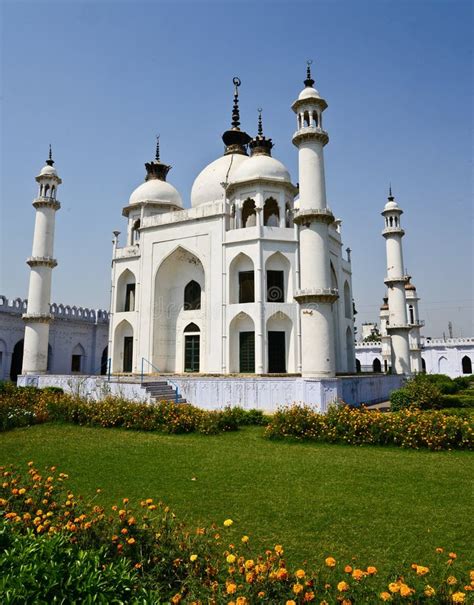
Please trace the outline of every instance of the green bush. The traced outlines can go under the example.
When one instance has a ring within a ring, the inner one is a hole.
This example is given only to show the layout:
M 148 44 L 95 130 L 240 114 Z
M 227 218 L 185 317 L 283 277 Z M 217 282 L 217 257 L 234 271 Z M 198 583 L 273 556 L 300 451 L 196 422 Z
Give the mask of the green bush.
M 84 550 L 73 544 L 65 534 L 56 534 L 52 536 L 36 536 L 32 530 L 23 535 L 13 531 L 13 525 L 2 521 L 0 527 L 0 593 L 3 605 L 26 603 L 111 603 L 118 604 L 131 599 L 137 579 L 137 573 L 133 568 L 129 560 L 124 558 L 111 561 L 106 560 L 106 547 Z
M 405 389 L 407 397 L 412 405 L 421 409 L 428 409 L 439 408 L 441 405 L 441 390 L 439 387 L 440 382 L 431 380 L 431 377 L 426 374 L 418 374 L 406 382 Z
M 42 389 L 43 392 L 50 393 L 64 393 L 64 391 L 61 387 L 51 386 L 47 386 Z
M 464 391 L 454 395 L 441 395 L 441 408 L 474 408 L 474 394 L 464 394 Z
M 455 381 L 448 376 L 443 374 L 422 374 L 426 380 L 437 387 L 442 394 L 453 394 L 457 392 L 459 388 Z
M 391 392 L 390 397 L 390 407 L 391 411 L 398 411 L 405 408 L 409 407 L 411 403 L 408 392 L 406 388 L 402 388 Z

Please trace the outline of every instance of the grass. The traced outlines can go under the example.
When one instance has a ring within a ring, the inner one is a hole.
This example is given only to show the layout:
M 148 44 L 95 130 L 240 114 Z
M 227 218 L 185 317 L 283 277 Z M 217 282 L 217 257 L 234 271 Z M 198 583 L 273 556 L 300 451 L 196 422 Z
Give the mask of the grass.
M 101 487 L 100 502 L 110 505 L 127 496 L 132 502 L 149 496 L 164 501 L 182 518 L 194 526 L 221 523 L 230 516 L 234 521 L 230 536 L 237 542 L 244 533 L 261 549 L 282 543 L 291 564 L 314 563 L 329 555 L 346 560 L 356 557 L 359 563 L 398 567 L 404 561 L 423 563 L 424 558 L 438 545 L 453 550 L 465 559 L 469 557 L 469 538 L 473 513 L 472 499 L 473 455 L 465 451 L 437 452 L 404 450 L 392 448 L 274 442 L 263 439 L 263 429 L 254 427 L 218 436 L 172 435 L 49 424 L 11 431 L 0 435 L 0 464 L 23 464 L 30 460 L 41 466 L 56 465 L 71 476 L 68 484 L 75 494 L 91 496 Z

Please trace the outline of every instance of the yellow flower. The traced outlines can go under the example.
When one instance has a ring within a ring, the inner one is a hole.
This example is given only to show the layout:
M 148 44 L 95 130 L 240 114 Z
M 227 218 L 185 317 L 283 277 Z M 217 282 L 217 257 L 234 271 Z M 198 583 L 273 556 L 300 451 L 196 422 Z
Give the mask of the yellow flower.
M 436 593 L 435 589 L 430 586 L 431 585 L 426 585 L 424 592 L 424 595 L 427 597 L 431 597 L 435 595 Z
M 300 593 L 303 589 L 303 586 L 301 584 L 297 583 L 293 585 L 293 591 L 296 595 Z
M 265 596 L 265 592 L 264 591 L 260 591 L 257 596 L 260 598 L 263 598 Z
M 397 582 L 393 582 L 388 585 L 388 587 L 390 592 L 395 593 L 399 592 L 400 590 L 400 584 Z
M 344 581 L 342 581 L 338 583 L 337 586 L 338 591 L 343 592 L 349 590 L 349 585 Z
M 226 559 L 227 563 L 231 564 L 235 562 L 236 558 L 235 555 L 231 554 L 229 554 Z
M 192 554 L 190 557 L 190 561 L 193 562 L 197 560 L 198 556 L 197 554 Z
M 303 579 L 305 576 L 305 571 L 301 569 L 300 569 L 295 572 L 295 576 L 299 579 Z
M 451 553 L 450 551 L 449 556 L 452 559 L 456 559 L 457 557 L 456 553 L 452 552 Z
M 465 599 L 465 593 L 459 591 L 455 593 L 453 593 L 452 598 L 452 602 L 455 603 L 464 603 Z
M 306 602 L 310 602 L 314 600 L 315 595 L 313 591 L 309 591 L 304 594 L 303 601 Z
M 18 491 L 19 495 L 23 495 L 26 491 L 26 489 L 24 488 L 20 488 Z
M 420 565 L 416 566 L 416 573 L 421 576 L 426 574 L 429 572 L 429 568 L 424 566 L 418 566 Z
M 246 582 L 249 583 L 253 583 L 253 582 L 255 578 L 255 574 L 252 572 L 248 572 L 246 575 Z
M 247 543 L 249 541 L 249 537 L 246 535 L 244 535 L 241 540 L 243 544 L 244 543 Z
M 473 581 L 474 581 L 474 570 L 471 570 L 470 573 L 470 580 Z
M 336 560 L 332 557 L 327 557 L 325 560 L 325 562 L 326 566 L 330 567 L 334 567 L 336 564 Z
M 276 545 L 275 545 L 274 549 L 277 555 L 281 556 L 282 555 L 284 551 L 282 546 L 278 544 Z
M 233 524 L 233 520 L 231 519 L 226 519 L 223 524 L 225 527 L 229 527 Z
M 438 554 L 443 553 L 444 551 L 444 549 L 440 547 L 438 547 L 435 549 Z
M 457 582 L 457 578 L 453 576 L 449 576 L 446 581 L 448 585 L 455 585 Z
M 286 601 L 286 605 L 296 605 L 296 602 L 293 600 L 291 599 Z
M 385 592 L 380 593 L 380 595 L 379 595 L 382 601 L 384 601 L 384 602 L 392 600 L 392 595 L 391 597 L 390 593 L 383 591 Z
M 178 593 L 171 598 L 171 603 L 173 603 L 173 605 L 179 604 L 182 598 L 180 594 Z
M 288 573 L 286 569 L 285 568 L 281 568 L 276 572 L 276 576 L 278 580 L 286 580 L 288 577 Z
M 135 539 L 132 537 L 128 539 L 127 542 L 130 546 L 131 545 L 135 544 Z
M 250 559 L 246 561 L 245 562 L 245 568 L 248 570 L 252 569 L 254 566 L 254 561 Z
M 356 581 L 360 581 L 364 576 L 365 575 L 363 571 L 359 569 L 355 569 L 352 574 L 352 576 Z
M 236 605 L 247 605 L 248 602 L 246 597 L 242 596 L 241 596 L 236 599 Z

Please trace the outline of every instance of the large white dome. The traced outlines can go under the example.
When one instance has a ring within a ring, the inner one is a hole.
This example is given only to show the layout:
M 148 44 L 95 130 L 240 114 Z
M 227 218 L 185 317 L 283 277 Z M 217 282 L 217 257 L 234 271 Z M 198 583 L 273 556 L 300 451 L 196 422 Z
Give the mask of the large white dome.
M 252 156 L 249 160 L 240 166 L 233 174 L 232 182 L 238 182 L 247 181 L 258 178 L 262 178 L 273 179 L 285 182 L 291 182 L 291 178 L 289 173 L 285 166 L 278 160 L 270 156 L 261 154 L 257 154 Z
M 224 190 L 221 183 L 232 182 L 238 168 L 250 161 L 246 155 L 238 154 L 229 154 L 221 157 L 214 161 L 203 169 L 194 181 L 191 193 L 191 205 L 195 207 L 210 202 L 223 199 L 224 195 Z
M 182 200 L 178 191 L 168 182 L 156 178 L 154 179 L 150 179 L 139 186 L 134 190 L 130 197 L 129 202 L 130 205 L 146 202 L 151 202 L 167 204 L 182 207 Z

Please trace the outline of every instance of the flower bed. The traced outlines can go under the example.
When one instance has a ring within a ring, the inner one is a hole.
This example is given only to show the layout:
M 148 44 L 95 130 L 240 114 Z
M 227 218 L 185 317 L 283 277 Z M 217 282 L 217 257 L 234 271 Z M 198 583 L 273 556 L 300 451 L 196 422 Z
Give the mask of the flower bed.
M 155 404 L 137 403 L 114 396 L 107 396 L 101 401 L 92 401 L 49 389 L 21 388 L 9 386 L 0 391 L 0 430 L 7 430 L 12 428 L 50 421 L 70 422 L 75 424 L 172 433 L 181 433 L 198 432 L 205 434 L 215 434 L 220 432 L 236 430 L 242 424 L 261 424 L 265 421 L 262 412 L 255 410 L 244 410 L 238 407 L 232 408 L 228 407 L 218 411 L 206 411 L 189 404 L 176 404 L 172 402 L 160 402 Z
M 333 407 L 324 415 L 316 413 L 313 409 L 307 406 L 294 405 L 281 408 L 275 413 L 266 429 L 265 434 L 268 438 L 292 438 L 300 440 L 328 442 L 332 443 L 393 445 L 412 448 L 428 448 L 432 450 L 455 449 L 472 449 L 474 445 L 473 426 L 472 418 L 447 415 L 437 411 L 404 410 L 388 414 L 363 408 L 352 408 L 347 406 Z
M 317 569 L 290 569 L 285 560 L 283 547 L 277 544 L 263 553 L 254 552 L 248 535 L 241 536 L 237 543 L 229 543 L 226 533 L 233 524 L 231 519 L 222 520 L 219 526 L 192 529 L 179 522 L 167 506 L 146 497 L 135 507 L 126 498 L 108 511 L 93 501 L 87 502 L 66 488 L 67 476 L 53 467 L 40 472 L 31 461 L 27 473 L 21 473 L 13 468 L 0 467 L 2 478 L 0 493 L 0 593 L 3 602 L 33 602 L 37 597 L 46 602 L 82 602 L 101 594 L 107 602 L 208 604 L 249 605 L 255 603 L 298 605 L 309 602 L 350 605 L 358 603 L 468 603 L 474 588 L 474 573 L 458 560 L 457 554 L 440 547 L 427 555 L 426 560 L 411 562 L 396 570 L 383 569 L 383 564 L 355 565 L 353 561 L 337 561 L 329 554 Z

